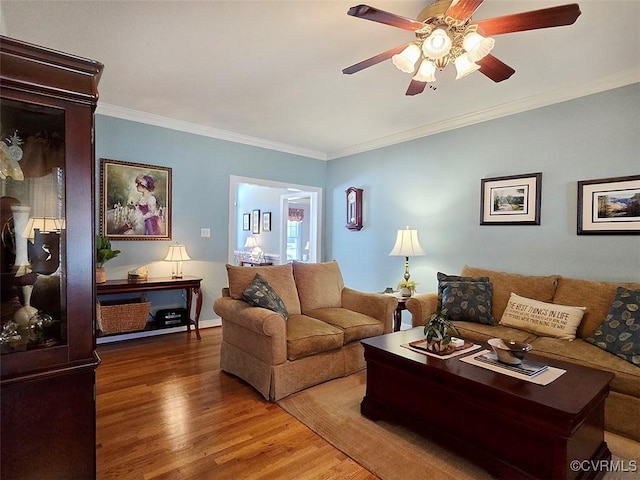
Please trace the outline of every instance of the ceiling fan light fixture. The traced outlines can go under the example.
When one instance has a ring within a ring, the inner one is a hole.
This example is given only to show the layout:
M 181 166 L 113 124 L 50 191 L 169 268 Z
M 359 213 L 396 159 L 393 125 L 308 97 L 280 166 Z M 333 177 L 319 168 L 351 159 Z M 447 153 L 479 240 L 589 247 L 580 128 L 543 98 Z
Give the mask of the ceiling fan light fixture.
M 420 65 L 416 74 L 412 79 L 419 82 L 433 82 L 436 80 L 435 76 L 436 66 L 432 61 L 428 60 L 423 60 Z
M 457 72 L 456 79 L 457 80 L 465 76 L 478 70 L 480 66 L 469 59 L 468 54 L 465 53 L 456 58 L 455 62 L 456 72 Z
M 467 52 L 469 60 L 472 62 L 476 62 L 487 56 L 491 51 L 495 44 L 495 39 L 488 37 L 484 37 L 476 32 L 471 32 L 464 37 L 463 44 L 463 49 Z
M 438 28 L 431 33 L 424 41 L 422 45 L 422 50 L 425 56 L 432 60 L 436 60 L 444 57 L 449 54 L 452 46 L 452 40 L 444 29 Z
M 415 70 L 415 65 L 420 57 L 420 49 L 417 45 L 412 43 L 405 48 L 400 54 L 393 55 L 392 60 L 393 64 L 399 69 L 405 73 L 413 73 Z

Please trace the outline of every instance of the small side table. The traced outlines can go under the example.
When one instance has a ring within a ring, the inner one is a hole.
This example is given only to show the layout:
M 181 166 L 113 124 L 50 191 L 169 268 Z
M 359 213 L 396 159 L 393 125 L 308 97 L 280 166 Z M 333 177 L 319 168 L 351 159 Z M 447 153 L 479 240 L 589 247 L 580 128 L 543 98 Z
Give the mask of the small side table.
M 402 316 L 402 310 L 407 310 L 406 305 L 406 300 L 412 297 L 403 297 L 399 295 L 395 295 L 398 301 L 398 303 L 393 315 L 394 324 L 393 326 L 394 332 L 398 332 L 401 328 Z

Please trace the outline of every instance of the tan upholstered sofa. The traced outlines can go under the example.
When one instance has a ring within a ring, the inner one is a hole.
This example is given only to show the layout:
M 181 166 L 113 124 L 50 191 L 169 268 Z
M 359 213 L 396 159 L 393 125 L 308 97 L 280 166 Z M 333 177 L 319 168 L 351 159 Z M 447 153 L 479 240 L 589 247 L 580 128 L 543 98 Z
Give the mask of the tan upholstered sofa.
M 605 429 L 640 441 L 640 368 L 594 345 L 583 341 L 600 325 L 607 315 L 618 286 L 640 290 L 640 283 L 613 283 L 567 278 L 558 275 L 544 276 L 531 276 L 500 272 L 466 266 L 460 275 L 467 277 L 488 277 L 493 285 L 492 308 L 493 318 L 499 323 L 512 292 L 525 297 L 553 304 L 587 307 L 576 333 L 576 339 L 571 341 L 532 334 L 523 330 L 498 324 L 493 326 L 464 321 L 454 322 L 463 337 L 473 340 L 485 341 L 493 337 L 512 339 L 531 343 L 535 354 L 613 372 L 615 376 L 610 385 L 610 393 L 605 406 Z M 405 303 L 412 316 L 412 326 L 422 326 L 430 314 L 438 309 L 437 292 L 414 296 Z
M 392 316 L 398 300 L 387 295 L 359 292 L 345 287 L 338 264 L 334 261 L 324 263 L 306 263 L 296 262 L 276 266 L 254 267 L 239 267 L 227 265 L 229 286 L 223 290 L 223 296 L 214 301 L 214 310 L 222 319 L 221 369 L 248 382 L 268 400 L 276 401 L 295 392 L 325 381 L 353 373 L 366 367 L 360 339 L 392 332 Z M 283 301 L 289 314 L 287 320 L 280 314 L 265 308 L 252 306 L 244 301 L 242 294 L 257 272 L 263 277 Z

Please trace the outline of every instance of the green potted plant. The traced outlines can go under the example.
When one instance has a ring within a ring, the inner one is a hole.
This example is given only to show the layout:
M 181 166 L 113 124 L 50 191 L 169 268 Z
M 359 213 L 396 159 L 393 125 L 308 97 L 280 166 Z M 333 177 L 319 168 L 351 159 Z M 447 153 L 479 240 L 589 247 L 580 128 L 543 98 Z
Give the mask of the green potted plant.
M 417 283 L 412 281 L 411 281 L 404 280 L 399 282 L 398 287 L 401 291 L 401 296 L 406 297 L 412 296 L 415 292 Z
M 103 265 L 109 260 L 115 258 L 122 251 L 111 249 L 111 243 L 108 237 L 104 237 L 96 234 L 96 283 L 102 283 L 106 282 L 106 273 Z
M 424 325 L 424 332 L 427 342 L 427 349 L 436 352 L 442 352 L 447 350 L 451 342 L 451 334 L 460 336 L 460 334 L 458 330 L 448 318 L 448 313 L 446 308 L 444 309 L 438 310 L 430 315 Z

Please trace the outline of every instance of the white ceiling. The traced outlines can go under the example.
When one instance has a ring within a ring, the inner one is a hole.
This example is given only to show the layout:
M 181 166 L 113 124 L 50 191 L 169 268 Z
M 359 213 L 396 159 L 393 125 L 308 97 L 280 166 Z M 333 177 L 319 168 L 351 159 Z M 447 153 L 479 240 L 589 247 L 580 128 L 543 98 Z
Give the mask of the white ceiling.
M 99 61 L 106 65 L 100 84 L 100 113 L 322 159 L 331 159 L 640 81 L 640 2 L 636 0 L 578 0 L 582 13 L 574 25 L 498 36 L 492 53 L 517 71 L 509 80 L 496 84 L 478 72 L 455 82 L 452 66 L 438 73 L 438 88 L 411 98 L 404 95 L 411 76 L 398 71 L 389 60 L 350 76 L 341 74 L 343 68 L 413 39 L 411 32 L 348 16 L 345 12 L 358 1 L 104 1 L 30 1 L 2 0 L 0 6 L 2 34 Z M 485 0 L 472 18 L 481 19 L 564 4 L 572 0 Z M 429 1 L 372 1 L 368 4 L 412 19 Z

